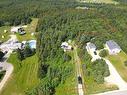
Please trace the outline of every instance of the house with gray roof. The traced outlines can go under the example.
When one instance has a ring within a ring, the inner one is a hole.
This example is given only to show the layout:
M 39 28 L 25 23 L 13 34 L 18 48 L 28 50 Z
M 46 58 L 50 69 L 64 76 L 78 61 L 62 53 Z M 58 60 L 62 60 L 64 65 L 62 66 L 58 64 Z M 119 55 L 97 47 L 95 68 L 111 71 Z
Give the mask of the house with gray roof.
M 121 50 L 120 46 L 114 41 L 112 40 L 108 40 L 110 41 L 106 41 L 106 47 L 108 50 L 110 55 L 114 55 L 120 52 Z
M 90 42 L 89 41 L 86 45 L 86 48 L 89 53 L 91 53 L 95 51 L 96 51 L 96 47 L 95 44 L 94 44 Z

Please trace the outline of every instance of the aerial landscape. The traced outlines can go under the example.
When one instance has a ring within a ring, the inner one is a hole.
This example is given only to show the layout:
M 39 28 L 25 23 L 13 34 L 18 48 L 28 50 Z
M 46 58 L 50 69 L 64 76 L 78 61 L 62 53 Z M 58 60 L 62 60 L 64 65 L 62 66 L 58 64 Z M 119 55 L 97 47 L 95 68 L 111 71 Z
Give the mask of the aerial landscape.
M 0 0 L 0 95 L 127 95 L 127 0 Z

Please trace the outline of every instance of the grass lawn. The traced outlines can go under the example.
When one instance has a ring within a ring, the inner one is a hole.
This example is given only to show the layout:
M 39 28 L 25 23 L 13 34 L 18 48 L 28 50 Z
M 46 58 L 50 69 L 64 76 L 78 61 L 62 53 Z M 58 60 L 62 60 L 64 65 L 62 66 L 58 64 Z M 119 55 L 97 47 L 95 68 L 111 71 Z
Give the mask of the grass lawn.
M 126 82 L 127 80 L 127 68 L 124 64 L 124 60 L 125 62 L 127 59 L 127 55 L 122 51 L 117 55 L 108 55 L 108 58 L 115 67 L 121 76 Z
M 32 18 L 32 22 L 30 24 L 29 23 L 25 29 L 24 27 L 26 34 L 25 35 L 21 35 L 17 34 L 17 37 L 20 42 L 26 40 L 26 41 L 29 40 L 35 39 L 35 34 L 34 36 L 30 36 L 32 35 L 30 34 L 34 32 L 34 34 L 38 23 L 38 19 L 36 18 Z
M 0 41 L 4 42 L 8 40 L 9 38 L 10 30 L 10 26 L 4 26 L 0 27 Z M 5 30 L 9 31 L 6 33 L 4 33 L 4 29 Z M 2 38 L 3 35 L 5 38 Z
M 95 82 L 94 81 L 92 77 L 85 77 L 84 80 L 85 80 L 86 94 L 87 95 L 101 93 L 103 92 L 116 90 L 118 89 L 117 86 L 113 85 L 102 84 L 98 84 Z
M 25 95 L 24 92 L 28 89 L 30 89 L 34 87 L 39 84 L 40 81 L 37 76 L 38 68 L 38 59 L 36 55 L 33 56 L 26 59 L 22 62 L 22 67 L 20 67 L 20 61 L 16 58 L 16 54 L 12 54 L 8 60 L 8 62 L 12 63 L 14 67 L 14 71 L 11 78 L 10 79 L 5 87 L 1 93 L 1 95 Z
M 112 4 L 116 4 L 114 3 L 118 4 L 119 3 L 113 0 L 79 0 L 82 1 L 86 1 L 88 3 L 101 3 Z

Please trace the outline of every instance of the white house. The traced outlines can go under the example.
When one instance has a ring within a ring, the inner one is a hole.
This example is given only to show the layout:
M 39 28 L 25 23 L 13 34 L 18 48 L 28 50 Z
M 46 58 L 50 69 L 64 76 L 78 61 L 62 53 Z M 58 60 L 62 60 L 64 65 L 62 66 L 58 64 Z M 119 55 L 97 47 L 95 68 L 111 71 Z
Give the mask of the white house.
M 96 51 L 96 47 L 95 44 L 94 44 L 90 42 L 88 42 L 86 47 L 87 51 L 87 52 L 92 53 L 94 53 Z
M 110 41 L 106 41 L 106 47 L 108 50 L 110 55 L 114 55 L 120 52 L 121 50 L 120 46 L 114 41 L 112 40 L 108 40 Z
M 72 46 L 67 43 L 68 42 L 64 42 L 61 44 L 61 48 L 63 48 L 65 52 L 69 50 L 72 50 Z

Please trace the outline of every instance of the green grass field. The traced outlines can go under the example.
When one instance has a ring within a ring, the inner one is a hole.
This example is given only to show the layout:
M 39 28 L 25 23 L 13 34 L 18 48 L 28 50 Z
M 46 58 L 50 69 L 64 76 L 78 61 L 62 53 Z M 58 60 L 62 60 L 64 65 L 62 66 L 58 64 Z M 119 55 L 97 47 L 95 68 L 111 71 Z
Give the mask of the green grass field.
M 21 63 L 22 65 L 22 66 L 21 68 L 19 63 L 21 62 L 18 59 L 17 61 L 16 54 L 12 54 L 8 60 L 8 62 L 12 63 L 14 67 L 14 71 L 11 78 L 10 79 L 7 83 L 7 84 L 0 95 L 24 95 L 24 93 L 25 91 L 34 87 L 39 84 L 40 81 L 38 77 L 37 78 L 38 66 L 38 59 L 36 55 L 33 56 L 26 59 Z
M 24 27 L 26 34 L 25 35 L 21 35 L 17 34 L 17 37 L 20 42 L 21 42 L 25 40 L 27 40 L 25 41 L 31 40 L 36 38 L 35 35 L 33 36 L 30 34 L 34 32 L 34 34 L 38 23 L 38 19 L 36 18 L 32 18 L 32 22 L 30 24 L 29 23 L 25 29 Z
M 115 67 L 121 76 L 126 82 L 127 80 L 127 68 L 124 64 L 124 60 L 125 62 L 127 59 L 127 55 L 122 51 L 117 55 L 109 55 L 108 58 Z
M 113 4 L 117 4 L 119 3 L 113 0 L 79 0 L 82 1 L 89 3 L 100 3 Z
M 10 26 L 4 26 L 0 27 L 0 41 L 4 42 L 8 40 L 9 38 L 10 30 Z M 4 33 L 4 30 L 7 30 L 7 33 Z M 3 35 L 5 38 L 2 38 Z

